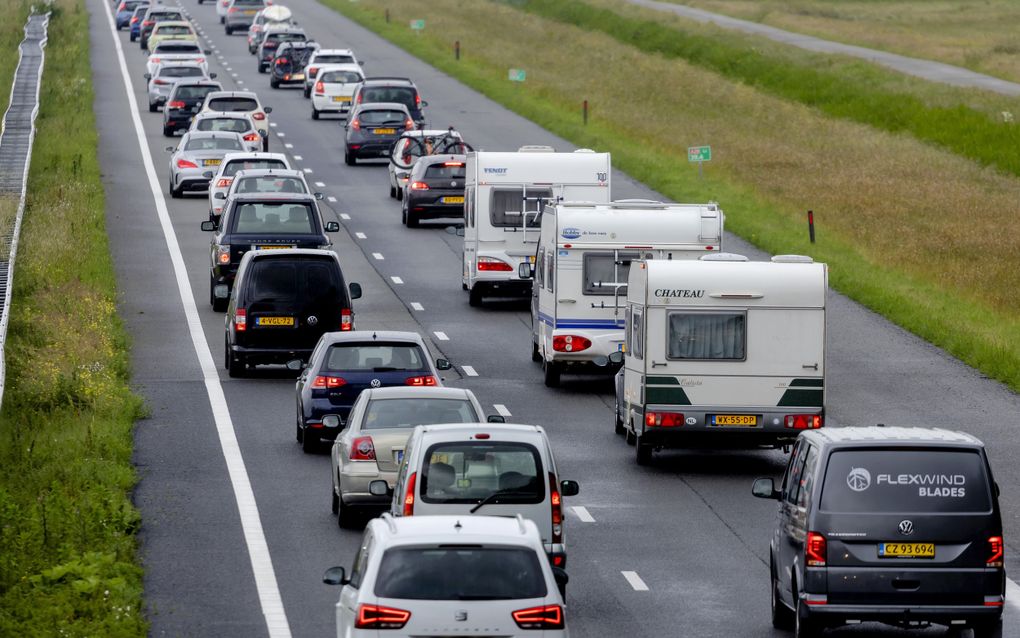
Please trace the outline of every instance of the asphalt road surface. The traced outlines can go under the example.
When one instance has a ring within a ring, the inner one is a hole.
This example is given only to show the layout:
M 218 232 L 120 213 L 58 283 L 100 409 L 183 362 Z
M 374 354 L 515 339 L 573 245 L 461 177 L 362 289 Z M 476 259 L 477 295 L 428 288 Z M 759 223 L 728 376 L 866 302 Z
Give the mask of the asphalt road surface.
M 110 244 L 117 267 L 122 315 L 133 338 L 134 383 L 153 413 L 138 424 L 136 442 L 146 595 L 154 636 L 335 636 L 333 608 L 339 590 L 320 584 L 324 568 L 351 562 L 361 532 L 339 530 L 329 510 L 329 456 L 303 454 L 294 439 L 293 373 L 267 371 L 245 380 L 229 379 L 222 367 L 224 320 L 207 303 L 209 235 L 199 230 L 208 208 L 204 195 L 171 201 L 166 190 L 169 139 L 161 135 L 161 116 L 145 110 L 144 56 L 124 32 L 113 33 L 104 0 L 88 0 L 93 74 Z M 224 36 L 212 4 L 185 4 L 214 51 L 212 66 L 225 86 L 254 89 L 273 108 L 271 151 L 286 151 L 324 193 L 344 229 L 334 240 L 348 279 L 363 284 L 366 296 L 356 304 L 358 328 L 418 330 L 456 366 L 445 382 L 472 389 L 489 411 L 509 413 L 511 421 L 541 424 L 550 432 L 562 477 L 579 480 L 582 494 L 566 500 L 571 582 L 568 603 L 573 636 L 679 636 L 752 638 L 784 635 L 769 626 L 767 550 L 776 504 L 751 497 L 750 482 L 757 475 L 780 475 L 786 457 L 779 451 L 665 452 L 650 469 L 635 465 L 634 450 L 612 432 L 612 383 L 607 377 L 565 377 L 562 389 L 545 389 L 538 366 L 530 361 L 530 320 L 525 303 L 504 302 L 471 309 L 460 286 L 460 240 L 438 224 L 411 231 L 400 225 L 399 205 L 390 199 L 384 162 L 344 166 L 340 125 L 334 120 L 313 121 L 300 89 L 271 90 L 240 35 Z M 986 441 L 1002 492 L 1010 567 L 1017 548 L 1020 474 L 1013 420 L 1020 411 L 1017 395 L 834 292 L 829 298 L 828 425 L 877 423 L 941 426 L 968 430 Z M 288 2 L 301 24 L 323 46 L 352 46 L 370 74 L 413 77 L 429 104 L 427 116 L 432 126 L 454 125 L 476 149 L 512 150 L 525 143 L 573 147 L 311 0 Z M 662 197 L 616 171 L 613 176 L 614 197 Z M 903 636 L 899 631 L 862 626 L 830 633 L 834 636 Z M 766 257 L 735 237 L 727 236 L 725 250 Z M 1020 610 L 1013 601 L 1007 609 L 1007 632 L 1020 628 Z

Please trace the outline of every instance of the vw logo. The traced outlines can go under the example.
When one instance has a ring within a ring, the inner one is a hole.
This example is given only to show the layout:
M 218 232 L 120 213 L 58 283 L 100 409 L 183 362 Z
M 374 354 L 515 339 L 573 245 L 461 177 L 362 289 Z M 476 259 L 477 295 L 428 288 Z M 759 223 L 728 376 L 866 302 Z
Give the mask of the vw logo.
M 369 385 L 373 388 L 377 388 L 381 387 L 382 383 L 379 379 L 372 379 Z
M 899 532 L 903 535 L 909 535 L 913 533 L 914 527 L 912 521 L 908 520 L 902 520 L 898 525 Z
M 455 187 L 457 186 L 457 182 L 455 181 L 451 181 L 451 187 Z
M 467 621 L 468 617 L 468 612 L 463 610 L 458 610 L 460 611 L 456 611 L 454 617 L 456 621 L 460 621 L 462 622 Z
M 313 315 L 314 316 L 309 316 L 307 319 L 307 323 L 312 326 L 316 325 L 318 323 L 318 319 L 317 317 Z
M 860 492 L 865 490 L 870 486 L 871 480 L 871 476 L 869 471 L 863 468 L 852 468 L 846 479 L 847 484 L 850 489 L 856 492 Z

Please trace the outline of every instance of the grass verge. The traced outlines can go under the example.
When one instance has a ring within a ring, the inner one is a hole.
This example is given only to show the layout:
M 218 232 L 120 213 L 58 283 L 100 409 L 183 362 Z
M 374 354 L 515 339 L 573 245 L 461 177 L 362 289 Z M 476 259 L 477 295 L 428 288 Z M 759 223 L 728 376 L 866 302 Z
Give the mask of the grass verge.
M 115 309 L 115 278 L 104 225 L 104 196 L 99 173 L 88 40 L 88 16 L 82 0 L 56 0 L 50 24 L 39 116 L 13 291 L 12 311 L 6 348 L 8 380 L 0 420 L 0 636 L 144 636 L 147 626 L 141 614 L 142 572 L 137 562 L 135 533 L 141 520 L 129 497 L 136 478 L 131 461 L 132 427 L 143 406 L 128 388 L 128 343 Z
M 10 6 L 6 7 L 7 14 L 6 19 L 0 26 L 0 117 L 5 113 L 9 103 L 11 85 L 14 72 L 18 62 L 18 47 L 24 35 L 23 28 L 30 11 L 30 2 L 26 0 L 13 0 Z
M 727 228 L 769 251 L 809 254 L 830 264 L 832 286 L 983 371 L 1020 390 L 1020 327 L 1011 300 L 1020 276 L 1009 256 L 1020 249 L 1020 238 L 1004 228 L 1015 215 L 1020 182 L 910 138 L 835 119 L 679 61 L 646 53 L 608 36 L 523 13 L 506 5 L 455 0 L 430 1 L 426 33 L 410 32 L 407 20 L 423 17 L 421 5 L 413 0 L 320 0 L 474 88 L 575 144 L 612 152 L 615 167 L 678 201 L 719 200 L 727 213 Z M 685 159 L 685 146 L 711 142 L 717 155 L 702 181 Z M 809 207 L 821 212 L 819 244 L 808 244 L 802 211 Z M 527 67 L 528 79 L 524 86 L 506 81 L 507 67 Z M 589 98 L 594 109 L 588 126 L 581 123 L 580 103 Z M 452 41 L 461 41 L 462 60 L 453 60 Z

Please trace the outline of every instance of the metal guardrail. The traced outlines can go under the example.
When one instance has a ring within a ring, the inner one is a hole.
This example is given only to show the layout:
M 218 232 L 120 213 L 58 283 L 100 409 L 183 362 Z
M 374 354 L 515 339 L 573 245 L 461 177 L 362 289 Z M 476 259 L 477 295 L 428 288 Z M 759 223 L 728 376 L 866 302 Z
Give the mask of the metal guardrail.
M 30 16 L 24 30 L 26 36 L 19 47 L 19 60 L 11 87 L 10 103 L 0 126 L 0 197 L 16 195 L 19 201 L 13 226 L 0 237 L 0 247 L 9 257 L 0 261 L 0 360 L 0 404 L 2 402 L 6 379 L 5 345 L 9 320 L 13 273 L 25 203 L 32 148 L 36 131 L 35 121 L 39 108 L 39 95 L 44 63 L 44 48 L 46 44 L 49 12 Z

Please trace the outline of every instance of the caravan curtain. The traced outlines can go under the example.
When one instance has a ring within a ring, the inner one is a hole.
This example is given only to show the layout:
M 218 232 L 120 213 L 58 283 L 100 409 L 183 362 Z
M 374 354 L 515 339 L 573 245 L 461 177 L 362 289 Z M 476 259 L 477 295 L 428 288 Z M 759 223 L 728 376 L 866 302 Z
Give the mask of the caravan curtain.
M 746 316 L 742 313 L 687 313 L 675 312 L 668 315 L 668 358 L 673 359 L 729 360 L 743 360 L 745 356 L 746 330 Z

